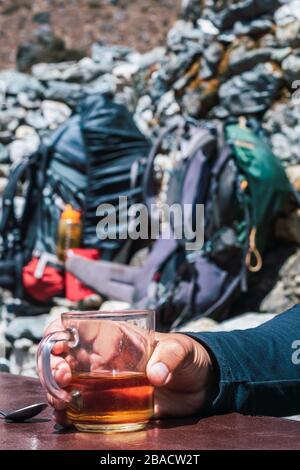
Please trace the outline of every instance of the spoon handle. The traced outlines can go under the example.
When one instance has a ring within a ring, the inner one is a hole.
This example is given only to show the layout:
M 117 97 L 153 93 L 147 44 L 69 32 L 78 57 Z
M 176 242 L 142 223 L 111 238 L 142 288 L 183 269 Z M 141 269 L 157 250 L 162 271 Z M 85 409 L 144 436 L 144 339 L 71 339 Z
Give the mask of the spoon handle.
M 0 410 L 0 415 L 4 417 L 6 416 L 6 413 L 2 410 Z

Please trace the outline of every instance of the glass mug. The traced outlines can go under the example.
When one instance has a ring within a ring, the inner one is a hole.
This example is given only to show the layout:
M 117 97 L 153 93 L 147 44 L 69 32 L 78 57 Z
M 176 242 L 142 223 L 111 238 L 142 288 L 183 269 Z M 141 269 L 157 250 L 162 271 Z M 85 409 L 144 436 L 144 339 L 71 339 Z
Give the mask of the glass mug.
M 39 346 L 37 358 L 43 386 L 55 397 L 66 402 L 67 417 L 79 431 L 94 432 L 111 432 L 132 431 L 144 428 L 153 414 L 153 388 L 146 377 L 146 367 L 153 350 L 155 325 L 155 312 L 148 310 L 140 311 L 126 310 L 115 312 L 68 312 L 61 315 L 62 323 L 64 330 L 51 333 L 43 339 Z M 52 374 L 51 367 L 51 352 L 56 343 L 63 343 L 63 351 L 62 356 L 71 368 L 72 380 L 70 386 L 62 390 L 57 384 Z

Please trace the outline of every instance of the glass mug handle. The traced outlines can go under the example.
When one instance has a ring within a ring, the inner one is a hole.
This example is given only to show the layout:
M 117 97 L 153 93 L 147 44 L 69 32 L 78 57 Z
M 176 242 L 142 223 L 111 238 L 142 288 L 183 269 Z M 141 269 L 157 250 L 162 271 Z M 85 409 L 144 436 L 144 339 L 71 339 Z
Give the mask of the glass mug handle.
M 75 348 L 78 344 L 78 334 L 76 328 L 71 328 L 65 330 L 52 332 L 45 337 L 40 343 L 37 354 L 37 362 L 42 384 L 49 393 L 56 398 L 68 403 L 72 400 L 72 395 L 65 390 L 59 387 L 52 373 L 51 366 L 51 354 L 55 345 L 59 343 L 67 343 L 70 348 Z

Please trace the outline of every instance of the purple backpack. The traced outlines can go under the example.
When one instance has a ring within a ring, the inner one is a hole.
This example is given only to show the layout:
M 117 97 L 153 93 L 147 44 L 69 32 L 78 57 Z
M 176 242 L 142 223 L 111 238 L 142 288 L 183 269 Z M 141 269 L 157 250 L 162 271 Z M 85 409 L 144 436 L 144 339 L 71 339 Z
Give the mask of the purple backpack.
M 135 308 L 155 308 L 158 313 L 158 330 L 169 331 L 191 319 L 206 316 L 219 320 L 226 318 L 231 303 L 244 284 L 246 269 L 244 260 L 248 247 L 248 229 L 246 208 L 240 188 L 241 178 L 237 168 L 229 145 L 221 143 L 217 126 L 213 124 L 186 122 L 182 125 L 164 130 L 150 153 L 144 179 L 144 200 L 148 207 L 156 203 L 156 183 L 154 177 L 154 162 L 166 139 L 177 139 L 180 157 L 172 171 L 168 187 L 167 201 L 169 205 L 176 203 L 182 206 L 187 204 L 193 211 L 197 204 L 204 204 L 204 217 L 202 224 L 204 235 L 204 245 L 197 250 L 187 250 L 187 240 L 173 237 L 166 239 L 162 237 L 155 241 L 143 267 L 139 268 L 103 261 L 89 261 L 77 256 L 70 257 L 66 268 L 92 288 L 108 298 L 129 302 Z M 193 230 L 194 213 L 187 219 Z M 176 231 L 171 221 L 170 231 Z

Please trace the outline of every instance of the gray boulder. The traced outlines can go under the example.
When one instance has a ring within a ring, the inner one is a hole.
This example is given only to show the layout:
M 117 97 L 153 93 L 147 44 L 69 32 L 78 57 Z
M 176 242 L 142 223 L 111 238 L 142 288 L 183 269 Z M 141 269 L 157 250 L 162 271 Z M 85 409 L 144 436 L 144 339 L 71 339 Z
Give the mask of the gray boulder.
M 0 89 L 4 89 L 6 94 L 11 95 L 17 96 L 20 92 L 25 92 L 29 91 L 35 94 L 35 96 L 39 97 L 43 96 L 44 92 L 44 88 L 42 84 L 35 77 L 13 70 L 8 70 L 0 72 Z
M 48 316 L 49 315 L 39 315 L 32 317 L 18 317 L 12 320 L 9 324 L 5 332 L 6 338 L 12 343 L 17 340 L 21 338 L 25 338 L 34 342 L 39 342 L 42 338 Z
M 251 70 L 230 79 L 222 85 L 219 90 L 219 94 L 220 104 L 232 114 L 237 115 L 259 113 L 267 110 L 278 95 L 282 82 L 282 75 L 279 70 L 276 70 L 271 63 L 267 63 L 258 65 Z

